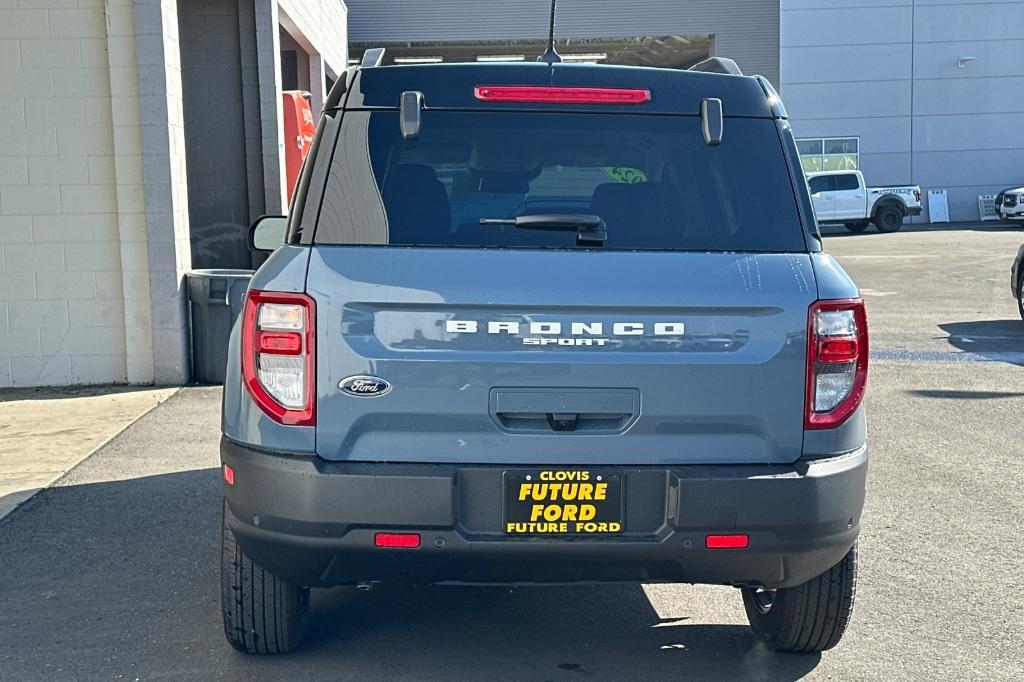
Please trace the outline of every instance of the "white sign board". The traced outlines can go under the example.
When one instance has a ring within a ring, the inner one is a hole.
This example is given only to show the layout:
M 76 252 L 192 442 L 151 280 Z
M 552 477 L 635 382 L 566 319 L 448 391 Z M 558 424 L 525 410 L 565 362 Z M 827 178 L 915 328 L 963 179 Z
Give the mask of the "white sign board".
M 949 223 L 949 217 L 947 192 L 944 190 L 928 190 L 928 203 L 929 219 L 931 223 Z
M 981 221 L 996 221 L 1000 219 L 995 209 L 995 195 L 978 195 L 979 216 Z

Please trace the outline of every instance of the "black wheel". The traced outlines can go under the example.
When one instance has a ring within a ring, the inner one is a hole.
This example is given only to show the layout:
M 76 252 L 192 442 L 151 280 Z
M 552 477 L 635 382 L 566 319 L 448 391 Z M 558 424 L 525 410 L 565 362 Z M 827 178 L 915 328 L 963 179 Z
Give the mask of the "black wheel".
M 845 227 L 851 232 L 858 233 L 865 231 L 870 224 L 866 221 L 861 221 L 859 222 L 855 222 L 845 223 Z
M 1024 271 L 1021 271 L 1018 277 L 1017 292 L 1018 310 L 1023 320 L 1024 318 Z M 1020 268 L 1024 269 L 1024 265 L 1019 265 Z
M 256 564 L 242 552 L 227 524 L 225 512 L 222 533 L 221 567 L 222 607 L 225 635 L 229 643 L 238 651 L 253 654 L 289 653 L 298 647 L 306 631 L 308 619 L 309 589 L 287 583 Z
M 838 564 L 818 577 L 794 587 L 771 590 L 747 587 L 742 590 L 745 609 L 754 634 L 771 648 L 779 651 L 802 652 L 819 652 L 832 648 L 840 641 L 850 621 L 855 598 L 857 565 L 856 550 L 854 546 Z
M 894 232 L 900 229 L 902 225 L 904 217 L 903 212 L 900 208 L 891 205 L 882 207 L 877 211 L 874 217 L 874 222 L 879 232 L 888 233 Z

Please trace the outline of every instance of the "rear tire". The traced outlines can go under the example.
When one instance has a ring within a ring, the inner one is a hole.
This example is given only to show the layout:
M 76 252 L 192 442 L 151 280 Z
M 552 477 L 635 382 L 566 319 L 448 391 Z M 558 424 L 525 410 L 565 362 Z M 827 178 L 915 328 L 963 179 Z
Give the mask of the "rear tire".
M 852 614 L 856 588 L 857 554 L 855 545 L 838 564 L 821 575 L 797 586 L 770 591 L 750 588 L 742 589 L 745 609 L 754 635 L 773 650 L 794 652 L 821 652 L 836 646 L 847 629 Z
M 861 221 L 855 222 L 845 223 L 845 227 L 851 232 L 855 233 L 859 233 L 865 231 L 869 225 L 869 221 Z
M 291 652 L 299 646 L 306 631 L 308 619 L 309 589 L 290 584 L 266 571 L 243 553 L 227 523 L 227 506 L 225 501 L 221 557 L 222 608 L 225 637 L 236 650 L 251 654 L 274 654 Z
M 904 216 L 903 212 L 900 208 L 890 205 L 881 207 L 876 213 L 873 220 L 879 232 L 888 233 L 897 231 L 902 227 Z
M 1024 318 L 1024 265 L 1021 265 L 1022 271 L 1019 273 L 1017 287 L 1017 294 L 1018 310 L 1023 320 Z

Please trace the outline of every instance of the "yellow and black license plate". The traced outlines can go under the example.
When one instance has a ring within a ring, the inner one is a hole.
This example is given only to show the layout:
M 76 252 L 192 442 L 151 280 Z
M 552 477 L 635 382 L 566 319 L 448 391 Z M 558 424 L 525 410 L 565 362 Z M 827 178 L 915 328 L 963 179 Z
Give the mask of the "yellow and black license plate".
M 621 474 L 570 469 L 544 469 L 528 471 L 507 471 L 504 475 L 504 530 L 507 535 L 605 535 L 622 533 L 623 527 L 623 491 Z

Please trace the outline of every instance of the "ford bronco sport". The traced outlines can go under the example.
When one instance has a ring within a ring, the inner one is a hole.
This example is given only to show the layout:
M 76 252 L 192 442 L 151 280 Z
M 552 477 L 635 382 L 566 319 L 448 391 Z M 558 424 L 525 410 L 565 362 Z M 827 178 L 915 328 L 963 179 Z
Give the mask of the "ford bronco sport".
M 242 652 L 273 653 L 295 649 L 306 627 L 310 588 L 392 581 L 427 583 L 685 582 L 737 586 L 755 635 L 778 650 L 819 651 L 835 646 L 848 625 L 855 593 L 856 549 L 868 465 L 863 407 L 868 357 L 866 316 L 856 286 L 822 247 L 785 109 L 766 79 L 733 74 L 599 65 L 521 63 L 353 67 L 331 92 L 287 219 L 261 219 L 250 234 L 254 246 L 274 251 L 252 279 L 241 319 L 232 332 L 223 403 L 223 615 L 227 640 Z

